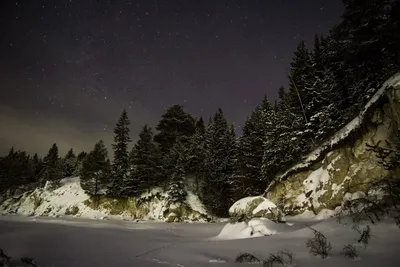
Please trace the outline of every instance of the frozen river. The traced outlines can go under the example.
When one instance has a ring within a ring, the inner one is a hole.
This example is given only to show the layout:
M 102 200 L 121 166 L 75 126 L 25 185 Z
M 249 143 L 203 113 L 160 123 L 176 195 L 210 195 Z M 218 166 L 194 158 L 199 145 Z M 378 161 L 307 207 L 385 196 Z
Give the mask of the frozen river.
M 152 255 L 159 250 L 187 244 L 202 243 L 207 242 L 207 238 L 217 235 L 222 228 L 224 224 L 169 224 L 152 222 L 140 223 L 117 221 L 95 221 L 78 219 L 68 220 L 11 216 L 2 216 L 0 220 L 0 247 L 11 256 L 17 259 L 26 256 L 35 258 L 40 267 L 103 266 L 180 266 L 187 266 L 179 262 L 179 258 L 187 258 L 179 254 L 179 249 L 175 250 L 177 254 L 176 262 L 167 262 Z
M 248 239 L 218 241 L 212 238 L 220 232 L 225 224 L 170 224 L 153 222 L 95 221 L 79 219 L 58 219 L 12 216 L 0 216 L 0 247 L 11 256 L 17 259 L 24 257 L 33 257 L 37 262 L 39 267 L 131 267 L 165 266 L 186 267 L 209 266 L 249 266 L 234 263 L 236 256 L 242 252 L 252 253 L 260 259 L 267 259 L 272 254 L 286 249 L 294 254 L 294 266 L 353 267 L 399 266 L 400 258 L 400 230 L 393 221 L 386 221 L 372 227 L 373 236 L 367 248 L 358 246 L 360 257 L 357 261 L 344 258 L 341 252 L 344 245 L 355 243 L 360 236 L 350 225 L 339 224 L 336 219 L 317 221 L 292 220 L 289 227 L 275 235 Z M 324 234 L 332 244 L 331 256 L 325 260 L 311 255 L 305 245 L 306 241 L 313 236 L 307 225 L 311 226 Z

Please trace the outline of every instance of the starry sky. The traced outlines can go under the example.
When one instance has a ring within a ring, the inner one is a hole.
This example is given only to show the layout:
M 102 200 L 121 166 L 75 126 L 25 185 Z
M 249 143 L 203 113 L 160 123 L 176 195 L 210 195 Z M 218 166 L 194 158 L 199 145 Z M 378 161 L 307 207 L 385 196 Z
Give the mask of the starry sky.
M 325 33 L 339 21 L 343 8 L 341 0 L 114 0 L 110 1 L 98 0 L 0 0 L 0 155 L 5 154 L 12 147 L 45 155 L 52 143 L 57 143 L 62 154 L 71 147 L 77 151 L 90 150 L 98 139 L 104 139 L 109 146 L 112 142 L 113 128 L 122 110 L 127 109 L 131 124 L 131 133 L 134 140 L 145 123 L 155 127 L 166 108 L 174 104 L 182 104 L 188 112 L 196 116 L 210 117 L 220 106 L 229 121 L 236 123 L 238 134 L 246 118 L 265 95 L 275 101 L 279 86 L 288 84 L 287 74 L 292 56 L 298 41 L 305 40 L 310 46 L 316 33 Z

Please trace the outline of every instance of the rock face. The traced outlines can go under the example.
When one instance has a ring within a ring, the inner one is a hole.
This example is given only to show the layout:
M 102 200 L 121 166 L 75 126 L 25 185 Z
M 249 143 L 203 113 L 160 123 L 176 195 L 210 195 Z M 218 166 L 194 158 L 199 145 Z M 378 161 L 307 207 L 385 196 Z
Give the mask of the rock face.
M 393 88 L 384 91 L 374 103 L 369 105 L 363 115 L 365 115 L 360 124 L 353 132 L 341 140 L 332 148 L 320 154 L 318 158 L 306 164 L 300 164 L 301 168 L 294 168 L 275 180 L 268 188 L 265 196 L 281 207 L 286 214 L 297 214 L 309 210 L 317 214 L 324 209 L 334 209 L 342 204 L 344 196 L 348 193 L 352 194 L 360 191 L 364 192 L 374 188 L 369 188 L 369 182 L 380 178 L 388 174 L 378 161 L 374 152 L 368 149 L 367 144 L 385 146 L 387 141 L 392 143 L 396 140 L 400 122 L 400 85 L 398 77 L 392 83 Z

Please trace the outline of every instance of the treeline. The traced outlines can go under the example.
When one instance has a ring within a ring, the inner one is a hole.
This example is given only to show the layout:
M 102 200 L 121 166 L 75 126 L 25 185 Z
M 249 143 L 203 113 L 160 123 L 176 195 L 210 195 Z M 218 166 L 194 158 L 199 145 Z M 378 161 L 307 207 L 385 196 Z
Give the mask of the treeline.
M 385 80 L 399 70 L 400 52 L 400 1 L 382 0 L 343 0 L 345 10 L 340 23 L 332 28 L 326 36 L 317 36 L 310 50 L 303 41 L 298 44 L 290 67 L 288 88 L 279 87 L 279 98 L 272 103 L 266 97 L 255 109 L 244 124 L 242 137 L 236 138 L 234 126 L 227 121 L 220 108 L 206 125 L 202 118 L 196 118 L 184 111 L 182 106 L 177 105 L 170 107 L 162 117 L 155 130 L 148 126 L 144 126 L 132 150 L 127 149 L 131 142 L 127 112 L 123 112 L 114 131 L 115 135 L 113 147 L 114 157 L 110 163 L 104 143 L 100 141 L 89 154 L 75 157 L 72 161 L 58 158 L 55 144 L 43 160 L 31 158 L 23 152 L 12 152 L 0 161 L 1 182 L 15 185 L 33 181 L 56 180 L 68 174 L 80 173 L 82 186 L 86 191 L 94 195 L 106 192 L 111 196 L 118 197 L 136 196 L 154 186 L 161 186 L 168 190 L 172 202 L 185 199 L 184 179 L 193 178 L 190 182 L 211 212 L 219 216 L 226 216 L 228 208 L 235 200 L 245 196 L 261 194 L 274 176 L 294 164 L 356 116 Z M 67 169 L 67 162 L 72 162 Z

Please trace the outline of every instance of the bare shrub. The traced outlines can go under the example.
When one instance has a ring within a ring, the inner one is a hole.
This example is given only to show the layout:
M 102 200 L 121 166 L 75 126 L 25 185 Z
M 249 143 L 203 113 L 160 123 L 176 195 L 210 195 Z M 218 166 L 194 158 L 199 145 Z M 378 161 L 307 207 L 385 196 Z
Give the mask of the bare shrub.
M 345 246 L 344 247 L 341 253 L 342 253 L 343 256 L 347 258 L 354 259 L 358 258 L 359 255 L 357 250 L 355 246 L 350 244 Z
M 37 264 L 35 263 L 33 258 L 26 257 L 22 257 L 21 260 L 21 262 L 25 264 L 25 266 L 33 267 L 37 267 Z
M 235 262 L 238 263 L 259 263 L 261 262 L 258 258 L 253 255 L 249 253 L 241 253 L 241 254 L 237 256 Z
M 9 262 L 11 259 L 11 257 L 6 254 L 5 253 L 1 248 L 0 251 L 0 266 L 5 266 L 6 263 L 10 263 Z
M 290 252 L 286 250 L 285 251 L 281 251 L 276 254 L 272 254 L 272 252 L 266 261 L 265 259 L 263 262 L 263 267 L 272 267 L 278 265 L 284 266 L 287 265 L 291 265 L 293 261 L 293 254 Z
M 320 256 L 324 259 L 328 257 L 332 248 L 331 244 L 324 235 L 320 232 L 310 227 L 311 232 L 312 230 L 314 234 L 314 238 L 308 240 L 306 243 L 307 248 L 309 249 L 311 254 L 315 256 Z
M 369 225 L 368 225 L 362 230 L 361 231 L 358 227 L 354 227 L 355 230 L 360 234 L 360 238 L 356 241 L 359 243 L 362 243 L 364 245 L 365 249 L 369 243 L 369 241 L 372 236 L 372 231 Z

